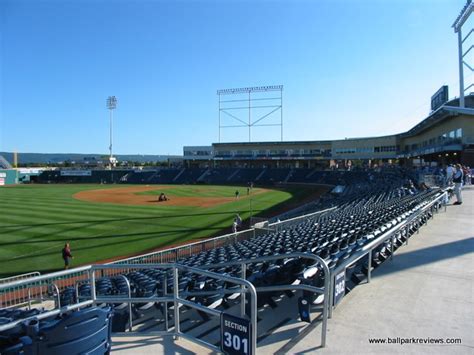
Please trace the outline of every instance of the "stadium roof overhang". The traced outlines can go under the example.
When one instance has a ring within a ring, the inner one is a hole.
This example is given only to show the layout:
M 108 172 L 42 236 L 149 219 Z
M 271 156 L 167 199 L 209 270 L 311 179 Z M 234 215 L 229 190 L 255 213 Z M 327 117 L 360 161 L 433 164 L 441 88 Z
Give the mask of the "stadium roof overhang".
M 472 108 L 464 108 L 452 106 L 443 106 L 443 109 L 449 112 L 461 114 L 474 116 L 474 109 Z
M 401 137 L 407 137 L 414 136 L 440 123 L 446 119 L 455 116 L 461 115 L 465 115 L 474 117 L 474 108 L 464 108 L 448 105 L 444 105 L 439 108 L 431 113 L 428 117 L 419 123 L 407 132 L 400 134 Z

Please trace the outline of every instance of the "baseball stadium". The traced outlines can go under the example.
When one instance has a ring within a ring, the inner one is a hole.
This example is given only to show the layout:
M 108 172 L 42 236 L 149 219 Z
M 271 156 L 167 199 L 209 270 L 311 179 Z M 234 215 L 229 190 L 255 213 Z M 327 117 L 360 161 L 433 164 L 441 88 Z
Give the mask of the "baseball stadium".
M 474 94 L 465 89 L 462 71 L 465 66 L 463 42 L 474 30 L 464 27 L 465 38 L 460 32 L 474 9 L 469 0 L 452 26 L 459 37 L 460 75 L 458 97 L 450 96 L 447 84 L 432 94 L 430 111 L 408 130 L 391 135 L 320 140 L 283 140 L 283 84 L 218 90 L 219 140 L 202 146 L 182 145 L 182 156 L 170 158 L 164 164 L 152 166 L 126 166 L 112 150 L 112 117 L 119 104 L 115 95 L 106 99 L 110 117 L 110 154 L 89 162 L 77 160 L 67 166 L 18 166 L 22 153 L 1 153 L 0 158 L 0 354 L 116 354 L 192 353 L 259 354 L 376 352 L 447 353 L 469 354 L 474 346 L 472 294 L 473 222 L 474 191 L 471 180 L 474 163 Z M 270 114 L 278 116 L 275 124 L 281 131 L 281 140 L 253 141 L 252 130 L 264 125 Z M 248 130 L 248 141 L 230 142 L 220 141 L 225 117 L 237 120 L 238 127 Z M 248 114 L 248 122 L 235 118 L 242 105 Z M 257 105 L 266 105 L 271 114 L 256 112 Z

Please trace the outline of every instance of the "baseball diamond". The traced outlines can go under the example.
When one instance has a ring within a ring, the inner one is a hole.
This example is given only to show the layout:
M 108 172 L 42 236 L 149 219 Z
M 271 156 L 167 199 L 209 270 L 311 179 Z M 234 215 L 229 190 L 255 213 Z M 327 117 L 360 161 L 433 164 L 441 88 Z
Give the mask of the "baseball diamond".
M 75 257 L 73 266 L 127 256 L 218 234 L 230 229 L 236 212 L 246 219 L 253 215 L 269 216 L 284 211 L 305 199 L 317 198 L 327 187 L 256 188 L 248 197 L 243 186 L 203 186 L 183 185 L 129 186 L 81 184 L 77 185 L 56 184 L 52 185 L 18 185 L 0 189 L 0 200 L 3 207 L 0 219 L 0 232 L 3 236 L 0 242 L 0 273 L 4 276 L 37 270 L 42 272 L 61 269 L 63 265 L 57 255 L 63 244 L 69 240 Z M 158 193 L 165 191 L 171 200 L 164 202 L 157 202 Z M 233 194 L 236 189 L 242 190 L 242 197 L 236 200 Z

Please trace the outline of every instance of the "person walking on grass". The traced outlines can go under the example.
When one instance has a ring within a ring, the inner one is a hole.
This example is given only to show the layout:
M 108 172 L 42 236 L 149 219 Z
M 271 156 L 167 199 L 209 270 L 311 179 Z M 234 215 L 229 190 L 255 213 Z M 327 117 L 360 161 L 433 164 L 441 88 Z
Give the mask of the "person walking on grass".
M 71 253 L 70 246 L 69 242 L 68 244 L 67 242 L 62 250 L 62 257 L 64 261 L 64 268 L 65 270 L 69 268 L 70 260 L 70 259 L 74 258 Z

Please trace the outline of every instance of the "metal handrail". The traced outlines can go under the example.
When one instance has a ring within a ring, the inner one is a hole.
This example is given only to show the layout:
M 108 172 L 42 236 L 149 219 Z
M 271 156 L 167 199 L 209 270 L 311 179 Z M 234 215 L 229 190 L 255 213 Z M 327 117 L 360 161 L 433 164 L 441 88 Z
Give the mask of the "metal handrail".
M 140 264 L 144 261 L 151 263 L 176 262 L 183 256 L 182 252 L 186 250 L 186 256 L 194 254 L 208 249 L 209 243 L 213 243 L 209 248 L 215 248 L 220 245 L 224 244 L 233 243 L 248 238 L 256 236 L 256 233 L 262 233 L 264 229 L 256 228 L 249 229 L 212 238 L 201 241 L 190 243 L 180 247 L 172 248 L 115 261 L 105 265 L 129 265 L 135 262 Z M 39 283 L 46 280 L 57 279 L 63 280 L 61 288 L 67 286 L 74 286 L 77 282 L 77 278 L 86 279 L 89 266 L 85 266 L 72 269 L 60 271 L 43 275 L 45 278 L 39 278 L 40 274 L 35 276 L 24 278 L 32 284 Z M 276 227 L 291 224 L 298 220 L 308 219 L 320 214 L 332 211 L 335 207 L 319 211 L 305 215 L 278 222 L 274 222 L 270 226 Z M 31 299 L 31 291 L 25 290 L 22 296 L 15 295 L 6 301 L 4 305 L 0 297 L 0 302 L 1 306 L 16 306 L 24 302 L 24 299 Z M 17 276 L 13 276 L 14 281 L 9 281 L 3 284 L 8 286 L 11 290 L 5 291 L 5 288 L 0 287 L 0 296 L 3 292 L 16 292 L 15 287 L 20 287 L 23 283 L 15 281 L 21 281 L 24 279 L 17 280 Z M 64 275 L 71 280 L 63 279 Z M 21 276 L 27 276 L 30 274 L 18 275 Z
M 36 271 L 35 272 L 31 272 L 23 274 L 13 276 L 0 279 L 0 284 L 8 283 L 13 281 L 31 278 L 32 277 L 40 276 L 41 274 L 40 272 Z
M 199 241 L 186 244 L 183 246 L 170 248 L 145 254 L 140 255 L 114 261 L 104 264 L 107 265 L 113 265 L 117 264 L 126 265 L 130 265 L 126 262 L 143 259 L 151 258 L 168 253 L 175 253 L 177 259 L 179 256 L 179 251 L 189 249 L 191 249 L 196 246 L 203 245 L 210 242 L 217 244 L 218 241 L 223 240 L 234 239 L 240 235 L 252 233 L 256 229 L 252 228 L 233 233 L 230 233 L 220 236 Z
M 282 224 L 289 224 L 297 221 L 298 220 L 309 219 L 315 216 L 316 215 L 321 214 L 335 210 L 338 207 L 332 207 L 330 208 L 314 212 L 301 216 L 295 217 L 288 219 L 271 223 L 267 226 L 271 227 L 275 227 L 278 226 Z
M 106 265 L 119 264 L 123 265 L 126 264 L 133 263 L 133 261 L 140 261 L 148 259 L 153 259 L 168 253 L 174 253 L 176 257 L 176 261 L 180 258 L 180 251 L 190 250 L 189 255 L 191 255 L 192 248 L 199 246 L 203 246 L 208 243 L 213 242 L 215 248 L 219 241 L 223 240 L 230 241 L 235 241 L 239 240 L 239 237 L 243 235 L 248 236 L 254 236 L 256 231 L 262 230 L 254 227 L 249 229 L 244 230 L 234 233 L 230 233 L 220 236 L 186 244 L 187 245 L 162 250 L 141 255 L 118 260 L 112 262 L 106 263 Z M 308 219 L 313 217 L 316 215 L 326 213 L 335 210 L 336 207 L 326 209 L 301 216 L 269 224 L 268 227 L 277 227 L 295 222 L 298 220 Z M 201 251 L 205 249 L 200 248 Z
M 37 319 L 39 320 L 48 318 L 57 315 L 63 314 L 73 310 L 74 310 L 94 304 L 92 300 L 88 300 L 86 301 L 66 306 L 56 309 L 41 313 L 37 314 L 37 315 L 18 320 L 5 324 L 0 325 L 0 332 L 10 329 L 26 321 L 33 319 Z
M 273 286 L 257 287 L 257 292 L 272 291 L 278 291 L 304 289 L 312 292 L 324 294 L 323 309 L 323 319 L 321 341 L 321 346 L 325 347 L 326 343 L 327 321 L 329 317 L 330 305 L 329 301 L 331 293 L 330 283 L 331 275 L 329 268 L 325 260 L 319 256 L 311 253 L 295 252 L 294 253 L 274 255 L 272 256 L 264 256 L 256 258 L 212 264 L 202 266 L 201 268 L 204 269 L 218 268 L 223 266 L 242 265 L 242 274 L 245 275 L 245 266 L 248 264 L 282 259 L 297 258 L 304 258 L 313 260 L 321 264 L 324 272 L 324 289 L 308 285 L 279 285 Z M 237 291 L 232 292 L 237 294 Z
M 58 278 L 64 276 L 68 276 L 77 273 L 90 270 L 92 266 L 88 264 L 87 266 L 77 267 L 77 268 L 59 271 L 30 278 L 16 281 L 4 284 L 0 284 L 0 291 L 7 290 L 11 288 L 23 286 L 33 283 L 44 281 L 49 281 L 52 279 Z
M 331 273 L 331 290 L 334 288 L 334 279 L 337 274 L 367 255 L 369 256 L 368 265 L 368 273 L 367 278 L 369 283 L 371 278 L 371 273 L 372 251 L 381 244 L 382 244 L 392 237 L 392 251 L 391 256 L 393 256 L 393 238 L 402 228 L 407 227 L 416 220 L 424 213 L 436 203 L 440 202 L 445 205 L 444 200 L 445 201 L 447 194 L 447 190 L 440 190 L 443 192 L 406 219 L 390 229 L 372 241 L 367 244 L 357 253 L 350 257 L 340 265 L 333 269 Z M 333 302 L 333 295 L 331 291 L 330 295 L 330 301 L 329 318 L 332 318 Z
M 57 309 L 39 314 L 31 318 L 43 319 L 47 317 L 101 302 L 130 302 L 129 311 L 131 310 L 131 303 L 142 303 L 144 300 L 158 302 L 175 302 L 175 328 L 174 332 L 176 336 L 187 336 L 180 332 L 179 325 L 179 303 L 192 307 L 187 300 L 180 297 L 178 286 L 178 271 L 187 271 L 238 284 L 241 288 L 230 291 L 241 294 L 241 313 L 245 314 L 245 294 L 249 292 L 253 300 L 252 314 L 253 330 L 256 340 L 256 302 L 257 292 L 304 289 L 312 292 L 324 294 L 323 319 L 321 341 L 323 348 L 326 343 L 327 319 L 331 317 L 332 311 L 332 296 L 333 277 L 337 270 L 341 270 L 371 252 L 374 248 L 390 238 L 402 228 L 409 225 L 440 200 L 443 204 L 448 193 L 445 188 L 440 195 L 418 210 L 406 220 L 401 222 L 364 247 L 363 252 L 355 255 L 347 260 L 331 272 L 325 260 L 316 255 L 307 253 L 295 253 L 261 257 L 203 266 L 198 268 L 182 265 L 177 262 L 162 264 L 119 264 L 89 265 L 68 270 L 64 270 L 53 273 L 0 284 L 0 292 L 9 290 L 16 287 L 29 286 L 43 286 L 41 282 L 53 284 L 59 297 L 59 288 L 53 281 L 77 275 L 83 276 L 87 274 L 91 287 L 91 300 L 86 301 L 67 306 L 61 307 L 59 299 Z M 109 297 L 103 296 L 97 297 L 95 287 L 96 270 L 117 269 L 121 270 L 133 268 L 160 268 L 173 270 L 174 293 L 168 297 L 132 298 L 129 290 L 129 298 Z M 308 285 L 286 285 L 268 286 L 255 288 L 252 284 L 245 279 L 246 264 L 272 260 L 285 259 L 294 257 L 313 259 L 322 265 L 325 277 L 323 289 Z M 205 270 L 210 268 L 224 266 L 236 265 L 242 265 L 242 278 L 238 278 L 220 274 Z M 332 211 L 335 207 L 307 215 L 271 224 L 279 225 L 293 222 L 298 219 L 310 218 L 314 215 Z M 236 238 L 236 234 L 231 233 L 217 238 L 189 244 L 185 248 L 218 239 L 231 238 Z M 0 331 L 8 329 L 30 318 L 27 318 L 0 326 Z M 215 314 L 213 310 L 201 305 L 194 304 L 194 307 L 206 312 Z M 237 233 L 240 234 L 252 232 L 254 228 Z M 369 254 L 369 281 L 371 254 Z M 208 344 L 210 349 L 216 349 L 212 344 Z M 133 324 L 130 320 L 130 330 Z M 167 249 L 169 251 L 178 249 Z M 166 324 L 168 318 L 166 313 Z M 143 256 L 154 254 L 150 253 Z
M 147 298 L 132 297 L 129 292 L 129 297 L 101 296 L 97 296 L 95 286 L 96 272 L 100 270 L 113 269 L 124 269 L 124 265 L 92 265 L 80 268 L 89 274 L 89 282 L 91 286 L 90 300 L 85 301 L 62 307 L 58 298 L 57 308 L 53 310 L 44 312 L 34 316 L 14 321 L 0 326 L 0 332 L 15 327 L 15 326 L 31 319 L 43 319 L 83 307 L 90 305 L 96 305 L 102 303 L 107 303 L 126 302 L 130 304 L 135 303 L 143 303 L 145 300 L 149 302 L 174 302 L 175 322 L 174 333 L 164 332 L 163 335 L 174 335 L 176 337 L 182 336 L 187 338 L 207 347 L 212 350 L 220 350 L 212 344 L 190 336 L 180 331 L 179 322 L 179 305 L 185 305 L 213 315 L 221 315 L 221 311 L 214 310 L 199 304 L 181 298 L 179 292 L 179 278 L 178 271 L 195 273 L 212 278 L 233 283 L 242 286 L 237 290 L 233 290 L 233 293 L 250 294 L 251 300 L 251 308 L 250 319 L 252 331 L 252 340 L 251 349 L 254 354 L 256 350 L 257 328 L 257 293 L 255 288 L 250 282 L 246 280 L 176 263 L 170 264 L 131 264 L 126 266 L 126 269 L 171 269 L 173 272 L 173 295 L 162 297 L 145 297 Z M 0 290 L 15 286 L 23 286 L 36 282 L 48 280 L 48 276 L 44 275 L 31 279 L 16 281 L 8 285 L 0 285 Z M 54 273 L 55 277 L 76 273 L 78 270 L 66 270 Z M 59 289 L 56 284 L 50 283 L 55 289 L 59 297 Z M 129 329 L 133 326 L 130 320 Z
M 100 296 L 98 298 L 95 292 L 95 287 L 91 287 L 91 296 L 95 304 L 102 302 L 110 303 L 115 302 L 143 303 L 144 300 L 151 302 L 174 302 L 174 317 L 175 321 L 174 334 L 176 338 L 185 334 L 180 331 L 179 308 L 180 304 L 194 308 L 213 315 L 219 315 L 223 312 L 214 310 L 196 303 L 180 298 L 178 285 L 179 281 L 178 271 L 194 273 L 212 278 L 237 284 L 243 287 L 232 292 L 235 293 L 250 293 L 251 299 L 251 310 L 250 317 L 252 336 L 252 354 L 256 352 L 257 324 L 257 292 L 254 286 L 249 281 L 238 278 L 209 271 L 194 267 L 187 266 L 176 263 L 171 264 L 161 264 L 157 265 L 145 264 L 135 264 L 127 265 L 127 269 L 172 269 L 173 273 L 173 296 L 167 297 L 159 297 L 135 298 Z M 90 272 L 91 285 L 93 284 L 96 270 L 113 269 L 124 269 L 123 265 L 92 265 Z M 193 337 L 186 335 L 186 338 L 193 340 L 213 350 L 219 350 L 214 345 Z M 243 298 L 240 302 L 244 302 Z

